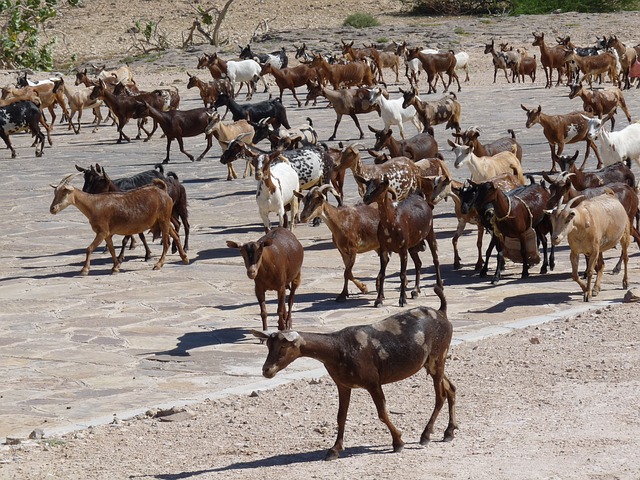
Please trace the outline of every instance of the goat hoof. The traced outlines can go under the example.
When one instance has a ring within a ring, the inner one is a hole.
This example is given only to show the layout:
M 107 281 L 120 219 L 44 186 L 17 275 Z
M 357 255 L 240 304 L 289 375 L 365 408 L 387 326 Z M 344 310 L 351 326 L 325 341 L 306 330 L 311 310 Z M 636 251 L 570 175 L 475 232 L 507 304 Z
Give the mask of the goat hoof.
M 419 294 L 419 291 L 415 291 L 415 290 L 411 292 L 411 295 L 412 299 L 418 298 Z
M 84 268 L 80 271 L 80 275 L 85 276 L 87 276 L 89 272 L 89 269 Z
M 328 451 L 325 457 L 325 461 L 329 461 L 338 459 L 340 455 L 339 451 L 336 450 L 332 448 L 333 449 L 328 450 Z
M 405 443 L 401 441 L 397 444 L 394 444 L 393 447 L 393 452 L 395 453 L 399 453 L 403 450 L 404 444 Z
M 189 260 L 186 256 L 181 260 L 183 260 L 183 264 L 187 265 L 189 264 Z
M 337 297 L 336 297 L 335 301 L 338 302 L 345 302 L 347 298 L 347 295 L 342 295 L 342 294 Z
M 383 301 L 381 300 L 377 300 L 374 302 L 374 306 L 376 307 L 380 307 L 383 306 Z
M 420 439 L 420 445 L 425 446 L 429 443 L 430 443 L 430 436 L 428 435 L 422 435 Z

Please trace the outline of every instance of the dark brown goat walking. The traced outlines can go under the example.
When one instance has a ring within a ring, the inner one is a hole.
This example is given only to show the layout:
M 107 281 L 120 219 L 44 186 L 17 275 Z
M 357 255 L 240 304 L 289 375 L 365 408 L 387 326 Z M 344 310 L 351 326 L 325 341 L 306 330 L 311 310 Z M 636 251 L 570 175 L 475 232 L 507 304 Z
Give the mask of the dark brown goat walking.
M 262 369 L 263 375 L 268 378 L 272 378 L 296 359 L 302 357 L 314 358 L 322 362 L 338 388 L 338 431 L 335 443 L 327 452 L 325 460 L 336 460 L 344 449 L 343 441 L 352 388 L 364 388 L 369 392 L 375 404 L 379 419 L 387 426 L 392 437 L 393 452 L 400 452 L 404 445 L 400 432 L 390 420 L 382 385 L 395 382 L 409 377 L 424 368 L 432 378 L 435 391 L 435 407 L 420 438 L 420 444 L 425 445 L 429 442 L 437 418 L 446 399 L 448 403 L 449 419 L 444 434 L 444 442 L 452 441 L 458 425 L 456 419 L 456 389 L 445 373 L 445 364 L 454 328 L 446 315 L 446 300 L 442 288 L 437 287 L 433 289 L 441 301 L 439 310 L 423 306 L 399 313 L 374 324 L 348 327 L 337 332 L 326 334 L 295 332 L 278 332 L 269 334 L 253 331 L 254 335 L 266 341 L 269 352 Z

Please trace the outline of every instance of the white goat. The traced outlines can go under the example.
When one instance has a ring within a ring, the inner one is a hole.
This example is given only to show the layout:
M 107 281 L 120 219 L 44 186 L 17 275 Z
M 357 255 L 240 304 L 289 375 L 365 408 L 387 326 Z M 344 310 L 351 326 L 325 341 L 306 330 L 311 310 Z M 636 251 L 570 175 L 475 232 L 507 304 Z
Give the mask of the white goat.
M 273 164 L 273 160 L 279 157 L 281 152 L 277 150 L 265 156 L 262 168 L 256 168 L 255 178 L 258 182 L 256 196 L 257 207 L 267 233 L 270 229 L 269 213 L 276 212 L 279 219 L 279 226 L 293 229 L 294 220 L 298 212 L 298 200 L 294 193 L 299 191 L 299 177 L 288 161 L 283 161 Z M 285 208 L 289 204 L 291 211 L 291 221 L 288 225 Z
M 246 99 L 250 99 L 255 89 L 255 83 L 262 77 L 260 75 L 262 68 L 259 63 L 252 59 L 236 61 L 231 60 L 227 61 L 224 60 L 215 53 L 209 57 L 210 61 L 218 65 L 221 71 L 226 74 L 229 80 L 233 84 L 246 82 L 249 86 L 249 93 Z
M 417 115 L 416 109 L 410 105 L 407 109 L 401 107 L 405 98 L 401 97 L 393 100 L 389 100 L 385 97 L 383 88 L 378 87 L 374 87 L 371 91 L 370 99 L 369 100 L 371 104 L 378 104 L 380 107 L 380 114 L 385 125 L 384 129 L 387 130 L 393 125 L 398 125 L 402 139 L 405 139 L 403 123 L 412 121 L 420 134 L 423 129 Z
M 588 121 L 588 135 L 590 139 L 595 140 L 599 138 L 601 147 L 600 152 L 604 166 L 607 166 L 615 163 L 633 160 L 640 165 L 640 123 L 633 123 L 618 131 L 610 132 L 605 129 L 604 125 L 611 115 L 611 113 L 602 119 L 596 118 L 583 117 Z
M 504 173 L 508 173 L 516 175 L 520 183 L 524 185 L 525 181 L 520 163 L 515 153 L 515 146 L 509 151 L 500 152 L 492 156 L 484 156 L 478 157 L 473 152 L 473 147 L 466 145 L 459 145 L 449 140 L 448 141 L 456 157 L 454 166 L 459 169 L 463 164 L 467 165 L 471 173 L 471 180 L 477 183 L 483 182 L 491 178 Z

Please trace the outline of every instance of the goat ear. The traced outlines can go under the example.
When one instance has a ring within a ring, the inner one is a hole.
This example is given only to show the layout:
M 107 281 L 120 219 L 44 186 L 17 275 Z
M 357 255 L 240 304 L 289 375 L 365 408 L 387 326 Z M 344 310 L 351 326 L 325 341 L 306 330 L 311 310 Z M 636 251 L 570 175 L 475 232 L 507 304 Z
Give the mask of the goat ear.
M 522 104 L 521 103 L 521 107 L 524 111 L 528 112 L 529 110 Z
M 226 242 L 228 248 L 240 249 L 242 246 L 243 245 L 234 241 L 228 240 Z
M 297 191 L 293 191 L 294 196 L 300 199 L 304 199 L 305 197 L 306 196 L 301 193 Z
M 87 170 L 81 167 L 76 164 L 75 167 L 78 171 L 83 173 Z
M 253 330 L 251 330 L 252 335 L 263 340 L 265 340 L 269 338 L 270 336 L 270 334 L 260 331 L 251 329 Z
M 450 139 L 447 140 L 449 145 L 450 147 L 451 145 L 452 149 L 454 149 L 459 146 Z
M 266 239 L 261 242 L 261 247 L 268 247 L 272 245 L 273 244 L 273 240 L 271 237 Z

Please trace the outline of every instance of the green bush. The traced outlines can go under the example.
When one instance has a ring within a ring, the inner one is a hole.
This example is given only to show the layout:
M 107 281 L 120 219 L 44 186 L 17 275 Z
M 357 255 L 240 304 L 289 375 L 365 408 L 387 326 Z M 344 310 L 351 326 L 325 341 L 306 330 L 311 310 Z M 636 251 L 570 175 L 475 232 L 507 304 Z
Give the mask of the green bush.
M 0 0 L 0 24 L 2 28 L 0 35 L 0 68 L 32 68 L 42 70 L 49 70 L 53 68 L 52 49 L 55 40 L 51 40 L 45 43 L 41 42 L 40 37 L 41 30 L 46 21 L 56 16 L 59 5 L 57 0 Z M 63 2 L 75 7 L 79 4 L 79 0 L 68 0 Z
M 343 26 L 351 26 L 355 28 L 364 28 L 378 26 L 381 24 L 376 18 L 369 14 L 363 13 L 354 13 L 346 18 L 343 23 Z
M 637 9 L 640 5 L 640 0 L 402 0 L 409 11 L 415 14 L 444 15 L 501 14 L 547 14 L 556 10 L 565 11 L 590 12 L 608 12 Z

